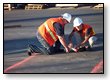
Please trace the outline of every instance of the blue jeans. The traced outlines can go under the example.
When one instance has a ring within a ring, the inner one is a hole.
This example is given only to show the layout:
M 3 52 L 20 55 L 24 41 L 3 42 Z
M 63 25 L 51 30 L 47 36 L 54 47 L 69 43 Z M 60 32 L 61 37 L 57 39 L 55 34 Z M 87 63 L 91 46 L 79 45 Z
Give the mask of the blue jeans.
M 57 53 L 59 51 L 61 44 L 59 40 L 56 41 L 54 45 L 50 46 L 43 38 L 39 33 L 39 32 L 36 33 L 37 37 L 37 38 L 41 45 L 42 51 L 46 53 L 46 54 L 50 54 Z

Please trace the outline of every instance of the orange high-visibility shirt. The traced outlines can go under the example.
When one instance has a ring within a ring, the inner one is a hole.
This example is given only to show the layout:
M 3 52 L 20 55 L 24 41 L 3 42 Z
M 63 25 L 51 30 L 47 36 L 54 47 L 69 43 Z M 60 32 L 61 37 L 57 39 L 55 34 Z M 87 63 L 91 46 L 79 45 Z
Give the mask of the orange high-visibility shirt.
M 38 31 L 40 34 L 49 45 L 52 46 L 58 39 L 55 29 L 53 25 L 55 22 L 56 22 L 62 25 L 63 29 L 64 28 L 64 24 L 63 19 L 62 17 L 57 17 L 59 18 L 51 18 L 49 19 L 41 25 L 38 29 Z
M 74 27 L 74 31 L 76 31 L 83 37 L 85 37 L 86 33 L 89 28 L 92 28 L 91 32 L 90 33 L 91 36 L 95 35 L 94 29 L 90 26 L 91 25 L 86 24 L 82 24 L 82 29 L 83 30 L 79 31 L 75 28 Z

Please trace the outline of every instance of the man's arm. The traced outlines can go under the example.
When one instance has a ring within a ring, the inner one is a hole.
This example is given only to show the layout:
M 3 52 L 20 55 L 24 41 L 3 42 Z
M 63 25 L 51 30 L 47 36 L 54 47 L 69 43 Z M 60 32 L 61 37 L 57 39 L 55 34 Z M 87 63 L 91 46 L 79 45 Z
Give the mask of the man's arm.
M 64 28 L 58 23 L 54 23 L 54 28 L 55 26 L 56 33 L 60 42 L 63 46 L 65 48 L 66 52 L 69 52 L 69 49 L 64 38 Z
M 90 28 L 86 31 L 85 36 L 84 42 L 83 40 L 80 44 L 79 44 L 75 47 L 78 47 L 83 46 L 88 40 L 91 36 L 91 34 L 92 28 Z
M 64 36 L 61 36 L 57 35 L 59 40 L 65 49 L 67 53 L 68 51 L 69 53 L 69 49 L 64 38 Z

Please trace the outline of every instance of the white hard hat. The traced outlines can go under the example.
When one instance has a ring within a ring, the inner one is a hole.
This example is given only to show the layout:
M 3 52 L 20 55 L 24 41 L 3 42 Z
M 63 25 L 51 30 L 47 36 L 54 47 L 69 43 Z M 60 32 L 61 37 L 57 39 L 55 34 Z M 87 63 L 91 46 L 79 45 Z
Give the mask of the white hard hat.
M 76 17 L 73 22 L 73 26 L 75 27 L 81 25 L 83 23 L 82 19 L 81 19 L 78 17 Z
M 72 18 L 71 14 L 67 13 L 62 14 L 64 15 L 60 15 L 70 23 Z

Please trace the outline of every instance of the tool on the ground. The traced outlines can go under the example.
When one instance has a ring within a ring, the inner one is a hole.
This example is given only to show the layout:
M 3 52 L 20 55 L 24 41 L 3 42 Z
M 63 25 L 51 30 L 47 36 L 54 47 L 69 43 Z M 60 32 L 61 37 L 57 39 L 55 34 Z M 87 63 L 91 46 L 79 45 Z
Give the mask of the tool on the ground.
M 78 50 L 74 48 L 70 48 L 75 52 L 78 52 Z

